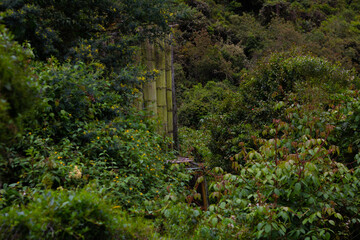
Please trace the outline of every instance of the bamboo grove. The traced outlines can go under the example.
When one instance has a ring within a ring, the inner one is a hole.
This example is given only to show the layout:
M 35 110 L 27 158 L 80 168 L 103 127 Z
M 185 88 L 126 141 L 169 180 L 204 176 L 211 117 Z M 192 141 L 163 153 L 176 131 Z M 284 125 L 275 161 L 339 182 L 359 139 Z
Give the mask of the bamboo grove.
M 148 40 L 141 45 L 141 63 L 146 65 L 147 70 L 155 72 L 155 78 L 150 81 L 143 84 L 143 94 L 139 102 L 140 102 L 139 107 L 147 110 L 149 118 L 157 118 L 160 123 L 158 131 L 161 135 L 173 138 L 174 136 L 174 106 L 175 98 L 173 90 L 174 88 L 174 77 L 172 65 L 172 53 L 171 38 L 169 37 L 166 39 L 158 39 L 152 42 Z

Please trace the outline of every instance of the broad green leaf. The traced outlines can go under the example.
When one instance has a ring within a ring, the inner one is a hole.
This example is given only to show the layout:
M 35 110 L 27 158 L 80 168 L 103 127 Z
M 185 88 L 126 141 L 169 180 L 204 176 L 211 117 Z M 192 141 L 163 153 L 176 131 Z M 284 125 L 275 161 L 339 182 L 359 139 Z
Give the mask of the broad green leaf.
M 226 207 L 226 203 L 225 202 L 221 202 L 219 206 L 221 209 L 225 209 Z
M 211 222 L 214 227 L 217 225 L 218 221 L 217 217 L 213 217 L 215 218 L 212 218 Z
M 343 219 L 342 215 L 339 213 L 335 213 L 335 215 L 334 213 L 335 217 L 341 220 Z
M 271 225 L 270 224 L 266 224 L 265 227 L 265 232 L 268 233 L 271 231 Z

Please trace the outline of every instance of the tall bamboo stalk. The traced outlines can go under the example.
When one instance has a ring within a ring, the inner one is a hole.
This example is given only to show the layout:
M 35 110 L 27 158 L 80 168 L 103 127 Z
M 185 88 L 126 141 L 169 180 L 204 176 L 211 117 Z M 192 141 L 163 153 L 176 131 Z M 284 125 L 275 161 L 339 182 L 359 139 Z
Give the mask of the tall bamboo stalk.
M 179 149 L 178 145 L 177 126 L 177 113 L 175 91 L 174 69 L 173 64 L 174 60 L 173 53 L 173 48 L 171 44 L 166 43 L 163 40 L 158 42 L 158 44 L 154 44 L 147 41 L 142 45 L 142 63 L 147 65 L 148 72 L 157 69 L 159 72 L 159 76 L 154 80 L 143 84 L 143 92 L 144 106 L 149 112 L 150 117 L 157 117 L 161 122 L 161 126 L 159 130 L 159 133 L 165 136 L 172 137 L 174 141 L 174 148 Z M 172 36 L 170 36 L 170 43 L 172 40 Z
M 167 115 L 167 136 L 171 138 L 173 138 L 173 102 L 172 97 L 173 99 L 172 86 L 172 82 L 171 61 L 171 46 L 170 44 L 166 44 L 165 49 L 165 61 L 166 81 L 166 87 Z
M 144 97 L 144 103 L 145 109 L 149 111 L 149 117 L 156 117 L 157 111 L 157 101 L 156 84 L 156 80 L 154 79 L 149 82 L 144 83 L 144 89 L 143 87 Z M 154 44 L 153 44 L 146 40 L 145 45 L 145 55 L 147 68 L 150 72 L 151 71 L 155 69 L 155 53 Z
M 138 110 L 143 110 L 144 106 L 144 100 L 143 91 L 144 87 L 141 81 L 139 84 L 139 90 L 137 98 L 135 103 Z M 137 65 L 144 64 L 145 52 L 145 44 L 142 44 L 138 50 L 137 49 L 137 53 L 135 57 L 135 62 L 136 60 Z
M 171 46 L 171 70 L 172 88 L 172 92 L 173 114 L 173 134 L 174 146 L 173 146 L 175 150 L 179 150 L 180 149 L 178 135 L 178 122 L 177 111 L 176 92 L 175 80 L 174 67 L 174 57 L 173 46 Z M 173 38 L 171 34 L 171 41 L 172 39 Z
M 157 110 L 158 116 L 161 122 L 160 134 L 165 135 L 167 132 L 167 115 L 166 94 L 166 82 L 165 61 L 165 49 L 164 40 L 160 41 L 156 48 L 156 67 L 159 71 L 159 76 L 156 80 L 157 94 Z

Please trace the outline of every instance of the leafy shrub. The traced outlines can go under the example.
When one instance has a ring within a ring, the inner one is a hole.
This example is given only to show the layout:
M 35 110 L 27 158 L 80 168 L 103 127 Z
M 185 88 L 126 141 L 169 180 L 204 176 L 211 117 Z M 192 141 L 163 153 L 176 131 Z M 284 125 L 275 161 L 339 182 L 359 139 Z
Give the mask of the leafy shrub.
M 331 142 L 339 146 L 341 154 L 339 157 L 339 161 L 353 165 L 357 163 L 353 160 L 358 158 L 358 153 L 360 148 L 359 135 L 359 123 L 360 117 L 359 98 L 359 94 L 358 90 L 350 90 L 344 94 L 340 94 L 333 96 L 333 100 L 329 108 L 329 116 L 328 118 L 334 121 L 336 127 L 334 132 L 330 137 Z
M 12 239 L 16 238 L 27 239 L 108 239 L 149 239 L 154 233 L 154 229 L 143 220 L 130 218 L 127 214 L 117 209 L 120 206 L 111 206 L 98 194 L 94 193 L 91 189 L 85 189 L 77 192 L 69 191 L 49 191 L 32 196 L 31 202 L 26 205 L 18 206 L 14 206 L 4 209 L 0 212 L 0 237 L 3 239 Z
M 238 92 L 232 91 L 228 85 L 210 82 L 204 87 L 196 86 L 184 94 L 183 101 L 179 109 L 179 122 L 187 127 L 199 128 L 202 124 L 211 132 L 211 140 L 208 146 L 213 155 L 213 162 L 214 166 L 220 166 L 229 171 L 230 162 L 229 158 L 241 149 L 236 144 L 242 141 L 252 147 L 251 135 L 258 136 L 259 130 L 265 124 L 270 124 L 273 118 L 285 118 L 285 113 L 281 108 L 295 104 L 306 105 L 308 111 L 321 111 L 327 107 L 333 94 L 344 92 L 347 87 L 357 84 L 358 80 L 354 76 L 352 72 L 342 69 L 339 65 L 333 64 L 323 59 L 306 55 L 297 56 L 297 52 L 273 53 L 269 58 L 259 62 L 256 68 L 250 72 L 245 73 Z
M 315 30 L 307 37 L 308 41 L 313 41 L 318 44 L 318 48 L 312 48 L 311 51 L 318 55 L 325 57 L 332 61 L 338 61 L 348 68 L 354 67 L 359 71 L 359 61 L 358 57 L 359 47 L 359 41 L 358 34 L 359 30 L 356 26 L 358 23 L 358 21 L 354 14 L 348 11 L 348 14 L 344 13 L 345 16 L 336 16 L 328 17 L 326 21 L 322 22 L 321 26 Z
M 209 163 L 212 156 L 211 152 L 208 147 L 210 139 L 210 132 L 204 129 L 195 130 L 191 128 L 185 127 L 180 127 L 179 130 L 180 153 L 180 156 L 189 157 L 193 157 L 195 161 L 199 161 Z
M 162 218 L 158 218 L 158 223 L 161 227 L 163 231 L 169 235 L 173 239 L 189 239 L 193 234 L 201 218 L 201 210 L 193 206 L 180 202 L 176 203 L 172 203 L 167 209 L 162 210 Z
M 62 1 L 49 3 L 38 1 L 25 2 L 23 1 L 6 1 L 1 5 L 0 9 L 3 13 L 4 21 L 8 27 L 15 35 L 17 40 L 21 42 L 30 41 L 34 48 L 37 56 L 43 60 L 51 56 L 55 56 L 59 58 L 63 57 L 74 42 L 81 38 L 87 38 L 94 37 L 96 32 L 100 32 L 103 28 L 108 26 L 113 21 L 115 13 L 114 9 L 119 10 L 115 4 L 107 0 L 100 3 L 92 3 L 89 1 Z M 81 12 L 81 14 L 73 14 L 75 10 Z
M 67 63 L 60 65 L 55 59 L 51 59 L 47 64 L 39 64 L 33 69 L 38 75 L 40 96 L 43 102 L 35 109 L 37 124 L 41 125 L 39 132 L 41 135 L 54 138 L 55 141 L 69 135 L 72 132 L 76 130 L 81 123 L 101 119 L 109 121 L 117 117 L 125 115 L 127 108 L 131 106 L 132 101 L 136 98 L 135 93 L 140 91 L 134 87 L 139 83 L 138 77 L 140 74 L 138 68 L 128 69 L 123 69 L 120 73 L 108 78 L 104 78 L 104 66 L 99 63 L 94 63 L 87 65 L 81 62 L 74 64 Z
M 231 89 L 231 85 L 224 83 L 218 83 L 210 81 L 204 87 L 200 84 L 196 85 L 184 94 L 182 104 L 179 108 L 179 120 L 180 124 L 188 127 L 199 128 L 203 124 L 205 116 L 216 115 L 222 115 L 229 112 L 239 106 L 236 104 L 241 100 L 241 96 Z M 235 103 L 235 101 L 239 101 Z
M 212 198 L 218 200 L 218 204 L 210 206 L 210 215 L 208 219 L 217 223 L 223 221 L 228 218 L 232 218 L 233 238 L 239 230 L 239 226 L 245 226 L 255 239 L 280 239 L 284 237 L 291 239 L 309 239 L 316 238 L 320 239 L 351 238 L 357 234 L 360 221 L 357 211 L 359 202 L 359 168 L 348 169 L 345 165 L 335 160 L 339 148 L 333 145 L 327 145 L 327 139 L 334 127 L 330 125 L 325 126 L 325 129 L 316 127 L 318 119 L 313 121 L 303 120 L 293 115 L 289 122 L 275 121 L 273 127 L 266 130 L 271 137 L 267 140 L 259 138 L 255 138 L 258 147 L 251 151 L 244 149 L 233 158 L 233 166 L 237 171 L 237 175 L 217 173 L 217 180 L 210 186 Z M 243 160 L 247 163 L 242 167 L 237 160 Z M 226 230 L 219 228 L 219 237 Z
M 206 30 L 203 29 L 194 35 L 192 40 L 183 45 L 179 51 L 179 61 L 182 65 L 182 67 L 186 74 L 189 86 L 190 87 L 196 83 L 205 84 L 210 81 L 216 81 L 227 80 L 233 83 L 237 83 L 239 79 L 239 73 L 245 66 L 247 59 L 241 46 L 234 44 L 229 44 L 222 42 L 217 42 L 212 39 Z
M 210 134 L 210 138 L 207 142 L 207 148 L 212 152 L 211 160 L 207 162 L 212 166 L 220 166 L 226 169 L 230 169 L 229 157 L 236 153 L 237 149 L 233 145 L 237 137 L 241 136 L 250 138 L 251 135 L 246 135 L 253 130 L 242 122 L 245 118 L 244 105 L 242 101 L 243 98 L 241 92 L 235 92 L 236 88 L 229 84 L 223 83 L 208 82 L 203 88 L 200 84 L 195 86 L 184 94 L 184 98 L 182 104 L 179 109 L 179 123 L 185 126 L 197 129 L 206 128 Z M 205 154 L 203 147 L 201 152 Z M 193 147 L 197 147 L 195 144 Z
M 24 48 L 13 40 L 13 36 L 5 29 L 3 25 L 0 25 L 0 154 L 3 150 L 1 145 L 11 140 L 16 134 L 22 130 L 22 115 L 25 115 L 31 108 L 35 101 L 35 93 L 32 76 L 29 75 L 28 61 L 32 55 L 30 48 Z
M 167 162 L 174 158 L 172 151 L 165 151 L 171 142 L 156 133 L 156 126 L 153 120 L 147 118 L 145 111 L 139 111 L 132 106 L 139 93 L 138 86 L 140 79 L 154 77 L 149 73 L 140 73 L 140 69 L 136 68 L 123 69 L 120 73 L 112 75 L 108 79 L 103 76 L 102 65 L 97 63 L 86 65 L 80 62 L 73 65 L 67 63 L 60 65 L 53 59 L 47 64 L 40 64 L 33 70 L 38 73 L 39 89 L 41 103 L 34 108 L 35 121 L 31 120 L 27 122 L 28 132 L 23 135 L 18 144 L 12 146 L 7 150 L 6 157 L 0 163 L 2 175 L 2 183 L 7 184 L 13 190 L 24 193 L 23 187 L 37 188 L 42 191 L 61 187 L 65 189 L 75 189 L 84 186 L 93 180 L 98 181 L 100 185 L 105 187 L 120 204 L 126 207 L 135 206 L 140 208 L 145 200 L 164 194 L 166 183 L 173 183 L 176 189 L 182 180 L 177 180 L 177 173 L 172 173 Z M 11 205 L 11 201 L 18 201 L 20 194 L 14 194 L 14 199 L 7 201 L 6 205 Z
M 259 101 L 268 101 L 281 100 L 290 92 L 294 91 L 297 85 L 305 83 L 318 87 L 328 93 L 332 93 L 340 91 L 353 83 L 351 72 L 342 69 L 339 65 L 335 65 L 323 59 L 310 56 L 299 56 L 294 52 L 288 53 L 276 53 L 271 55 L 268 60 L 259 63 L 257 68 L 252 71 L 253 74 L 248 75 L 243 82 L 243 91 L 247 90 L 247 98 Z
M 313 111 L 317 110 L 321 111 L 324 106 L 329 103 L 331 94 L 344 92 L 346 88 L 357 84 L 358 81 L 352 72 L 344 69 L 339 65 L 331 63 L 323 59 L 306 55 L 298 56 L 296 52 L 287 52 L 283 53 L 274 53 L 269 58 L 259 62 L 256 68 L 244 76 L 243 82 L 240 87 L 244 97 L 244 103 L 247 109 L 246 121 L 258 127 L 264 124 L 268 124 L 275 118 L 279 118 L 283 112 L 279 111 L 279 106 L 293 101 L 300 104 L 308 105 L 314 107 Z
M 246 142 L 248 147 L 253 147 L 252 138 L 254 136 L 259 136 L 259 131 L 249 124 L 243 123 L 241 119 L 237 118 L 239 116 L 230 116 L 232 115 L 224 117 L 220 116 L 211 116 L 206 119 L 207 128 L 211 131 L 211 138 L 208 146 L 212 154 L 210 162 L 210 166 L 215 167 L 221 167 L 226 171 L 231 172 L 232 168 L 231 167 L 232 163 L 230 160 L 233 155 L 238 152 L 242 148 L 237 144 L 240 142 Z M 235 118 L 237 122 L 233 122 Z
M 107 49 L 102 53 L 108 53 L 112 49 L 118 51 L 118 45 L 114 43 L 114 36 L 121 42 L 125 34 L 128 37 L 137 34 L 140 28 L 142 37 L 158 36 L 169 30 L 168 25 L 166 21 L 170 18 L 169 14 L 167 1 L 162 0 L 150 1 L 128 1 L 120 3 L 110 0 L 106 0 L 99 2 L 95 2 L 88 0 L 79 0 L 73 1 L 65 0 L 54 2 L 32 1 L 5 1 L 1 4 L 0 9 L 2 13 L 4 23 L 14 34 L 17 40 L 22 43 L 28 41 L 31 43 L 38 58 L 42 60 L 54 56 L 60 60 L 64 60 L 68 56 L 70 49 L 77 46 L 79 42 L 89 40 L 96 43 L 94 46 L 99 45 L 98 40 L 108 39 L 102 42 L 103 47 L 97 50 Z M 138 41 L 140 36 L 132 37 L 132 41 Z M 98 60 L 105 56 L 97 56 Z M 145 27 L 152 24 L 152 28 Z M 126 54 L 120 54 L 122 58 Z M 111 35 L 111 39 L 107 38 Z

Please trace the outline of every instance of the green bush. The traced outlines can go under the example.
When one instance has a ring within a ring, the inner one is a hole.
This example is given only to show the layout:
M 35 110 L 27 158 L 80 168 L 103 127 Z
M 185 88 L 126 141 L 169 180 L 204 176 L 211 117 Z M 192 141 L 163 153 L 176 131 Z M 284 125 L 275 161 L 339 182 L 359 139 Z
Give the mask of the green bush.
M 230 221 L 232 238 L 244 226 L 243 232 L 251 232 L 252 238 L 263 239 L 281 239 L 285 237 L 289 239 L 333 239 L 342 238 L 351 239 L 358 234 L 358 229 L 360 222 L 358 211 L 359 206 L 360 168 L 356 167 L 350 169 L 335 160 L 340 152 L 338 147 L 328 144 L 328 139 L 335 126 L 319 124 L 320 119 L 298 118 L 295 114 L 287 122 L 275 121 L 273 126 L 267 129 L 265 134 L 270 134 L 270 139 L 255 138 L 256 146 L 255 150 L 244 149 L 233 157 L 233 166 L 237 174 L 222 174 L 218 169 L 214 169 L 214 173 L 217 177 L 210 187 L 210 197 L 219 203 L 210 206 L 208 219 L 210 227 L 216 227 L 219 221 L 224 226 L 224 221 Z M 228 234 L 229 228 L 220 226 L 218 236 Z M 246 161 L 245 166 L 240 165 L 238 161 Z
M 208 116 L 215 115 L 222 115 L 227 114 L 238 107 L 241 100 L 240 94 L 233 90 L 231 85 L 226 83 L 217 83 L 210 80 L 204 87 L 200 84 L 196 85 L 185 93 L 183 97 L 182 104 L 179 108 L 179 123 L 184 126 L 196 128 L 198 129 L 204 123 L 204 119 Z
M 333 120 L 336 127 L 334 132 L 331 136 L 331 142 L 339 146 L 341 154 L 339 157 L 339 161 L 352 165 L 356 165 L 355 160 L 358 156 L 360 147 L 359 134 L 360 115 L 359 90 L 350 90 L 344 94 L 340 94 L 333 96 L 333 100 L 329 108 L 329 116 L 328 118 Z
M 147 239 L 151 238 L 154 233 L 153 227 L 141 219 L 131 218 L 125 213 L 118 209 L 120 206 L 112 206 L 106 202 L 103 197 L 89 189 L 84 189 L 78 192 L 68 191 L 48 191 L 41 194 L 35 194 L 27 205 L 9 207 L 0 211 L 0 235 L 1 239 Z
M 161 228 L 163 232 L 171 236 L 171 239 L 191 239 L 198 224 L 201 217 L 201 211 L 199 208 L 186 204 L 182 202 L 173 203 L 167 208 L 162 211 L 162 217 L 156 220 L 158 224 Z
M 209 163 L 212 156 L 211 152 L 208 147 L 210 139 L 210 132 L 204 129 L 195 130 L 191 128 L 185 127 L 180 127 L 179 130 L 180 156 L 189 157 L 193 157 L 195 161 Z
M 240 80 L 239 72 L 245 67 L 247 60 L 243 50 L 241 46 L 234 44 L 227 43 L 219 41 L 214 41 L 206 30 L 200 28 L 199 32 L 192 34 L 192 38 L 183 45 L 179 50 L 179 58 L 178 62 L 182 64 L 182 68 L 187 76 L 186 83 L 190 85 L 189 88 L 197 83 L 205 84 L 210 81 L 218 81 L 227 80 L 235 84 Z
M 4 1 L 0 6 L 4 23 L 14 34 L 17 40 L 22 43 L 26 41 L 31 42 L 37 57 L 42 60 L 54 56 L 62 61 L 68 57 L 71 50 L 77 47 L 82 48 L 81 40 L 84 42 L 89 41 L 95 43 L 93 46 L 87 45 L 87 51 L 91 48 L 98 48 L 96 49 L 104 55 L 97 55 L 96 60 L 104 59 L 105 55 L 114 61 L 119 61 L 109 55 L 111 54 L 126 58 L 125 52 L 130 49 L 122 47 L 123 53 L 119 53 L 119 47 L 123 44 L 114 44 L 114 37 L 116 36 L 118 42 L 125 43 L 124 39 L 137 34 L 140 28 L 142 28 L 141 36 L 132 37 L 133 42 L 145 37 L 158 36 L 169 30 L 166 20 L 170 18 L 169 14 L 167 1 L 162 0 L 150 1 L 132 1 L 120 2 L 109 0 L 104 0 L 100 2 L 96 2 L 89 0 L 67 0 L 48 2 L 34 0 L 32 1 Z M 146 28 L 147 25 L 152 25 L 152 28 Z M 102 41 L 102 47 L 98 42 Z
M 169 182 L 177 186 L 182 182 L 168 167 L 168 160 L 174 159 L 172 152 L 166 150 L 171 142 L 156 133 L 156 126 L 154 121 L 146 117 L 146 112 L 137 110 L 132 106 L 139 93 L 138 85 L 141 79 L 155 77 L 149 73 L 140 74 L 140 69 L 136 68 L 123 69 L 120 73 L 105 78 L 101 64 L 95 63 L 87 65 L 83 63 L 72 64 L 68 63 L 60 64 L 52 58 L 49 63 L 35 65 L 33 71 L 38 74 L 38 93 L 41 99 L 41 103 L 34 107 L 33 115 L 35 120 L 26 121 L 27 132 L 19 139 L 18 143 L 11 146 L 6 152 L 6 156 L 0 163 L 2 182 L 17 192 L 24 192 L 23 187 L 36 188 L 40 191 L 61 187 L 65 189 L 75 189 L 83 186 L 93 180 L 98 181 L 100 185 L 105 187 L 122 206 L 126 207 L 135 206 L 141 208 L 144 201 L 166 193 L 165 184 Z M 21 194 L 15 194 L 7 201 L 6 206 L 17 200 Z
M 330 95 L 343 92 L 351 86 L 357 85 L 358 81 L 353 72 L 343 69 L 340 65 L 331 63 L 321 58 L 314 57 L 307 55 L 300 55 L 299 57 L 297 52 L 286 52 L 284 53 L 274 53 L 269 58 L 259 63 L 255 69 L 245 76 L 241 86 L 241 90 L 244 96 L 244 102 L 248 110 L 247 121 L 259 126 L 266 124 L 271 123 L 272 119 L 280 117 L 282 112 L 278 110 L 277 104 L 284 102 L 285 104 L 293 101 L 302 105 L 308 105 L 314 109 L 321 111 L 326 104 L 330 102 Z
M 308 55 L 301 55 L 299 56 L 297 52 L 289 52 L 285 53 L 274 53 L 267 59 L 259 63 L 255 69 L 244 79 L 242 88 L 248 99 L 246 100 L 261 101 L 266 101 L 283 100 L 288 93 L 295 91 L 298 85 L 304 84 L 308 84 L 313 87 L 318 87 L 322 90 L 330 94 L 335 92 L 339 92 L 354 83 L 352 73 L 341 68 L 340 65 L 333 64 L 324 59 L 310 56 Z
M 245 138 L 241 139 L 245 141 L 246 135 L 250 140 L 251 134 L 247 134 L 252 132 L 251 127 L 242 122 L 245 118 L 245 111 L 242 94 L 236 91 L 236 87 L 226 83 L 217 83 L 210 81 L 203 87 L 200 85 L 196 85 L 185 93 L 182 104 L 179 108 L 179 123 L 184 126 L 202 130 L 201 128 L 207 129 L 211 139 L 206 141 L 206 148 L 199 146 L 194 142 L 192 147 L 207 159 L 207 163 L 212 166 L 220 166 L 226 169 L 230 169 L 230 165 L 229 157 L 236 153 L 238 149 L 232 145 L 239 140 L 240 135 Z M 208 149 L 212 155 L 210 161 L 210 157 L 206 157 Z M 184 143 L 189 142 L 185 140 Z
M 3 25 L 0 25 L 0 153 L 3 152 L 2 148 L 2 144 L 9 143 L 14 138 L 17 133 L 21 133 L 23 127 L 22 125 L 22 121 L 27 112 L 29 112 L 35 102 L 36 93 L 33 85 L 34 81 L 33 77 L 29 75 L 29 62 L 32 55 L 31 49 L 27 46 L 26 48 L 13 41 L 13 36 L 5 29 Z
M 339 65 L 331 63 L 323 59 L 306 55 L 300 55 L 296 52 L 274 53 L 268 58 L 258 63 L 254 70 L 245 73 L 238 92 L 232 90 L 230 86 L 223 83 L 210 82 L 204 87 L 197 85 L 185 93 L 179 111 L 179 122 L 186 126 L 196 128 L 204 125 L 211 132 L 211 139 L 208 146 L 213 155 L 212 159 L 214 165 L 223 167 L 228 171 L 231 164 L 230 157 L 240 149 L 237 143 L 242 141 L 247 143 L 248 147 L 252 147 L 251 135 L 258 136 L 263 125 L 271 123 L 273 118 L 285 118 L 286 115 L 282 108 L 294 104 L 305 105 L 308 112 L 322 112 L 331 101 L 331 95 L 344 92 L 346 88 L 358 84 L 353 72 L 342 69 Z
M 138 68 L 128 69 L 124 69 L 119 73 L 109 77 L 105 78 L 104 67 L 101 63 L 92 63 L 87 65 L 81 62 L 72 64 L 68 62 L 60 65 L 55 59 L 50 59 L 47 64 L 36 63 L 33 70 L 38 76 L 39 87 L 38 91 L 41 98 L 41 104 L 35 108 L 36 124 L 29 123 L 29 128 L 35 129 L 33 132 L 45 137 L 51 137 L 56 143 L 64 137 L 71 137 L 73 132 L 78 130 L 78 126 L 82 126 L 86 122 L 100 120 L 110 121 L 117 117 L 121 117 L 125 115 L 136 96 L 139 91 L 136 87 L 139 83 L 138 77 L 140 74 Z

